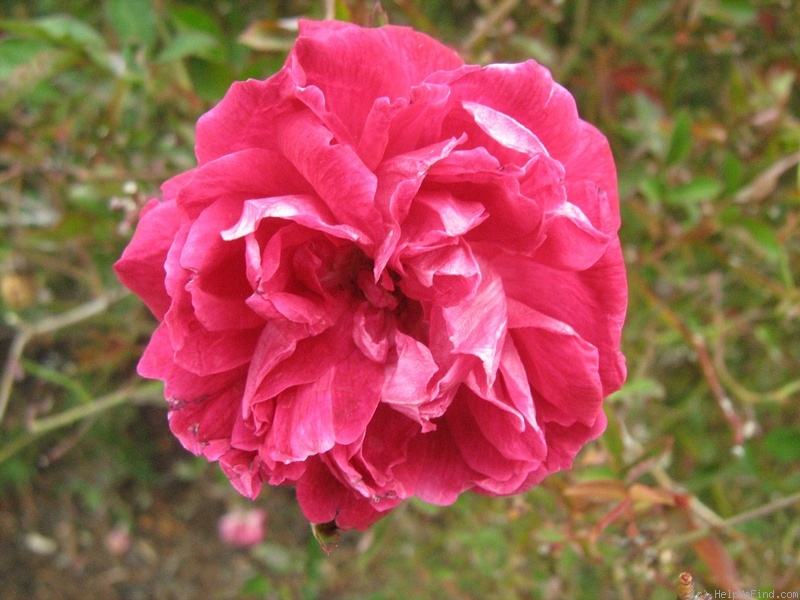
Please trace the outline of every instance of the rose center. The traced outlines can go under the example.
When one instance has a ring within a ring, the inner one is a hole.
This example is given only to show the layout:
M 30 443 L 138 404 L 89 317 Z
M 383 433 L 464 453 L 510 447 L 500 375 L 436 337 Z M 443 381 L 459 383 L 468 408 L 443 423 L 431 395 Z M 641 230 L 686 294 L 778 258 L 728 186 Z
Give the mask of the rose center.
M 389 268 L 385 268 L 376 282 L 374 274 L 374 262 L 359 248 L 333 248 L 329 246 L 321 254 L 318 246 L 308 253 L 299 248 L 294 258 L 296 276 L 309 289 L 323 295 L 338 297 L 346 295 L 349 302 L 367 302 L 375 308 L 392 313 L 400 330 L 421 340 L 426 337 L 426 328 L 423 322 L 424 311 L 419 301 L 409 297 L 403 292 L 401 275 Z

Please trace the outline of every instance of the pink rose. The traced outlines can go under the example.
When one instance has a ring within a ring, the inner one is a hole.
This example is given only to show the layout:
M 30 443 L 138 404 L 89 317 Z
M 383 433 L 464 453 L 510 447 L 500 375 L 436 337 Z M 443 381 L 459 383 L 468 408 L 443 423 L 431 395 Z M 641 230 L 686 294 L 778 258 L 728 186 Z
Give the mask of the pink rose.
M 221 517 L 218 524 L 219 536 L 222 541 L 230 545 L 240 547 L 247 547 L 254 546 L 263 541 L 265 534 L 265 529 L 267 516 L 265 511 L 261 509 L 244 510 L 240 509 L 234 509 Z
M 163 200 L 146 205 L 133 239 L 115 268 L 122 282 L 141 297 L 160 322 L 138 367 L 142 376 L 164 380 L 171 430 L 188 450 L 218 462 L 237 490 L 254 499 L 264 485 L 295 484 L 300 506 L 310 521 L 363 530 L 411 495 L 438 505 L 450 504 L 465 490 L 497 496 L 525 491 L 553 472 L 569 467 L 579 449 L 605 429 L 602 399 L 622 386 L 626 367 L 618 346 L 628 295 L 618 235 L 619 215 L 615 168 L 606 138 L 577 115 L 574 98 L 537 63 L 466 66 L 456 53 L 423 35 L 402 27 L 363 28 L 339 22 L 305 22 L 283 69 L 267 80 L 235 83 L 222 101 L 197 122 L 197 167 L 163 184 Z

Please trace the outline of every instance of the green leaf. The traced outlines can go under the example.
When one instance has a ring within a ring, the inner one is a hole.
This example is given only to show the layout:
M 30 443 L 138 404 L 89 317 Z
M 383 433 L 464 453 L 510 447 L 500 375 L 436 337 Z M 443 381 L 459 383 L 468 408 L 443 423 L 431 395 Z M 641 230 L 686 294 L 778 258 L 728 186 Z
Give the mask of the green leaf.
M 156 15 L 151 0 L 107 0 L 108 18 L 120 41 L 124 45 L 143 45 L 147 47 L 153 46 L 156 40 Z
M 762 440 L 762 444 L 765 451 L 772 455 L 779 462 L 785 464 L 796 464 L 800 459 L 800 431 L 792 427 L 785 426 L 783 427 L 776 427 L 765 434 Z
M 188 57 L 187 68 L 194 88 L 197 94 L 206 101 L 218 101 L 226 93 L 232 82 L 236 79 L 236 75 L 231 68 L 226 65 L 208 61 L 195 57 Z
M 24 38 L 49 41 L 56 45 L 81 50 L 97 65 L 111 71 L 115 70 L 110 57 L 105 39 L 93 27 L 70 15 L 54 15 L 33 20 L 0 20 L 0 30 L 5 30 Z
M 722 177 L 725 183 L 725 191 L 732 192 L 740 188 L 742 183 L 742 175 L 744 170 L 742 162 L 733 152 L 726 154 L 722 164 Z
M 272 586 L 266 576 L 258 574 L 252 577 L 245 582 L 241 588 L 239 594 L 240 596 L 251 595 L 264 597 L 272 590 Z
M 703 201 L 711 200 L 717 197 L 723 189 L 723 184 L 717 179 L 706 177 L 699 177 L 677 187 L 668 189 L 666 197 L 667 201 L 674 204 L 692 204 Z
M 80 59 L 80 54 L 73 50 L 52 48 L 40 51 L 25 62 L 10 69 L 5 65 L 0 68 L 0 84 L 3 88 L 0 98 L 0 111 L 6 110 L 29 95 L 33 89 L 53 76 L 74 66 Z
M 672 165 L 684 161 L 689 155 L 691 148 L 692 141 L 691 134 L 691 121 L 687 111 L 681 111 L 676 118 L 669 146 L 666 157 L 666 165 Z
M 169 8 L 169 13 L 174 21 L 177 28 L 186 31 L 197 31 L 206 33 L 220 39 L 223 35 L 223 33 L 214 17 L 208 12 L 198 7 L 192 6 L 173 6 Z
M 156 62 L 164 63 L 189 57 L 194 57 L 203 58 L 208 56 L 208 51 L 219 46 L 219 42 L 212 36 L 204 32 L 191 30 L 180 33 L 174 38 L 170 42 L 157 57 Z
M 666 193 L 666 189 L 664 183 L 660 180 L 656 178 L 647 178 L 642 181 L 640 185 L 640 191 L 645 198 L 651 202 L 658 203 L 662 201 Z
M 751 0 L 720 0 L 719 3 L 707 3 L 705 11 L 708 15 L 718 19 L 723 22 L 735 25 L 742 26 L 752 23 L 757 19 L 758 13 L 757 9 Z
M 0 80 L 7 78 L 16 68 L 34 59 L 35 56 L 41 52 L 52 49 L 52 45 L 46 41 L 18 38 L 12 38 L 8 39 L 0 40 Z
M 80 20 L 70 15 L 54 15 L 33 20 L 0 20 L 0 28 L 23 37 L 45 39 L 60 44 L 81 48 L 85 50 L 98 50 L 106 48 L 106 43 L 103 37 L 92 27 Z
M 751 219 L 742 219 L 735 224 L 746 230 L 750 237 L 756 241 L 763 252 L 770 260 L 777 261 L 784 252 L 772 228 L 762 221 Z

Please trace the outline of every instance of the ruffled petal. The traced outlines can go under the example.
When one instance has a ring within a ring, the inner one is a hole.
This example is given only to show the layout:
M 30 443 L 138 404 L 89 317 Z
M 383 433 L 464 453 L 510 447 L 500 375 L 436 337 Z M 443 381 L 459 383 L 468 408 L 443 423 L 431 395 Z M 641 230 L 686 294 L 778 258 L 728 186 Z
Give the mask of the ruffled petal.
M 333 216 L 328 208 L 317 197 L 310 195 L 286 195 L 249 200 L 244 202 L 240 218 L 235 225 L 222 232 L 223 239 L 228 240 L 238 239 L 256 231 L 261 221 L 267 218 L 289 220 L 301 225 L 332 236 L 357 242 L 363 234 L 351 226 L 336 224 Z
M 449 505 L 456 501 L 459 495 L 473 486 L 476 480 L 482 479 L 481 475 L 469 467 L 453 438 L 446 420 L 439 420 L 435 430 L 414 437 L 409 444 L 407 462 L 395 469 L 399 480 L 402 481 L 405 489 L 413 492 L 417 497 L 426 502 L 437 505 Z
M 472 102 L 487 107 L 512 118 L 530 131 L 539 139 L 550 155 L 564 165 L 567 182 L 591 181 L 607 193 L 614 232 L 619 226 L 619 214 L 615 165 L 607 140 L 595 127 L 579 119 L 573 95 L 553 81 L 550 71 L 530 60 L 523 63 L 489 65 L 480 70 L 449 77 L 452 94 L 456 100 Z M 584 206 L 577 204 L 583 211 Z
M 394 348 L 392 360 L 387 364 L 386 376 L 381 393 L 381 400 L 407 416 L 421 423 L 428 418 L 421 411 L 421 406 L 431 397 L 428 387 L 432 379 L 439 369 L 428 348 L 424 344 L 396 329 L 392 335 Z
M 163 202 L 153 199 L 148 202 L 142 210 L 139 222 L 133 237 L 120 258 L 114 265 L 114 269 L 120 281 L 142 299 L 157 319 L 162 320 L 170 305 L 170 298 L 165 287 L 165 263 L 169 249 L 180 226 L 180 216 L 175 201 Z
M 250 329 L 263 324 L 263 320 L 255 313 L 242 303 L 242 298 L 248 297 L 253 291 L 246 277 L 244 256 L 244 243 L 238 239 L 231 242 L 224 240 L 220 231 L 237 218 L 240 204 L 235 198 L 217 202 L 202 211 L 190 227 L 179 258 L 180 267 L 192 273 L 185 289 L 190 293 L 195 315 L 204 328 L 210 331 L 230 329 Z
M 551 267 L 573 271 L 582 271 L 594 265 L 604 253 L 613 237 L 595 228 L 585 215 L 575 204 L 564 202 L 556 209 L 545 215 L 544 227 L 545 235 L 542 244 L 538 247 L 534 256 L 536 260 Z
M 456 53 L 427 36 L 418 33 L 408 28 L 391 26 L 367 29 L 348 24 L 331 26 L 329 22 L 317 23 L 309 21 L 301 21 L 299 37 L 287 61 L 289 68 L 302 74 L 296 74 L 297 81 L 303 86 L 314 85 L 322 91 L 330 111 L 340 116 L 355 140 L 360 138 L 374 99 L 384 97 L 392 99 L 407 96 L 411 87 L 422 82 L 428 75 L 436 71 L 456 68 L 464 63 Z M 380 57 L 380 60 L 364 60 L 364 57 Z
M 278 394 L 271 430 L 266 441 L 271 456 L 275 461 L 290 462 L 304 460 L 310 456 L 323 453 L 331 449 L 335 443 L 348 444 L 355 440 L 365 429 L 375 410 L 380 399 L 380 387 L 383 369 L 355 350 L 312 382 L 290 388 Z
M 313 193 L 312 187 L 283 155 L 273 150 L 250 148 L 216 158 L 195 169 L 190 180 L 177 193 L 177 202 L 183 213 L 190 219 L 194 219 L 207 207 L 217 202 L 228 199 L 237 201 L 242 205 L 246 200 L 276 196 L 297 195 L 307 195 Z
M 459 243 L 434 249 L 416 255 L 404 261 L 406 274 L 401 287 L 410 298 L 430 302 L 441 307 L 450 307 L 471 301 L 478 292 L 481 281 L 481 269 L 468 244 Z
M 277 142 L 282 152 L 310 184 L 339 223 L 346 223 L 376 238 L 380 229 L 381 217 L 373 202 L 377 185 L 376 176 L 366 168 L 352 147 L 336 143 L 333 134 L 309 111 L 303 110 L 286 114 L 277 119 L 275 123 Z
M 321 463 L 320 459 L 315 457 L 308 459 L 306 472 L 298 482 L 296 490 L 298 502 L 306 518 L 312 523 L 326 523 L 334 521 L 339 528 L 364 530 L 387 513 L 376 510 L 376 505 L 349 489 L 333 476 L 329 468 Z
M 588 270 L 577 272 L 567 272 L 527 259 L 516 256 L 500 255 L 492 261 L 492 266 L 501 277 L 507 296 L 570 326 L 579 336 L 597 349 L 599 354 L 599 372 L 603 387 L 603 394 L 607 395 L 619 389 L 624 381 L 626 374 L 625 360 L 620 350 L 621 329 L 624 322 L 627 305 L 627 283 L 619 240 L 611 241 L 605 254 Z
M 520 304 L 510 305 L 509 316 L 510 334 L 527 368 L 531 388 L 535 393 L 536 408 L 541 419 L 546 422 L 554 421 L 566 426 L 579 422 L 592 426 L 601 410 L 603 391 L 598 370 L 599 357 L 597 348 L 581 338 L 570 326 Z
M 260 468 L 261 460 L 255 452 L 249 452 L 236 449 L 231 449 L 219 458 L 220 467 L 235 489 L 242 495 L 254 500 L 260 493 L 263 486 L 263 481 Z
M 284 101 L 294 88 L 289 73 L 284 70 L 264 81 L 250 79 L 243 82 L 234 82 L 222 100 L 197 121 L 195 152 L 200 166 L 217 159 L 252 148 L 275 149 L 273 122 L 275 114 L 291 108 Z
M 493 383 L 499 363 L 507 326 L 507 319 L 505 295 L 501 279 L 493 273 L 492 268 L 483 268 L 481 283 L 473 299 L 454 306 L 440 308 L 448 336 L 452 343 L 454 352 L 475 355 L 482 363 L 488 387 Z

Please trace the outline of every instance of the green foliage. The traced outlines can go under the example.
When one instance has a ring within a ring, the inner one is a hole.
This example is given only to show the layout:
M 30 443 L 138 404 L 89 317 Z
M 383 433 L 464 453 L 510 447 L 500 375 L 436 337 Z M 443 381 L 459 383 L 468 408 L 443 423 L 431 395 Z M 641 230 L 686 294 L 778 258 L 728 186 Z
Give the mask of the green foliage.
M 3 279 L 0 347 L 9 348 L 23 323 L 36 325 L 104 299 L 106 305 L 66 324 L 31 334 L 14 369 L 9 409 L 0 426 L 0 514 L 23 515 L 13 527 L 57 537 L 53 520 L 31 518 L 37 504 L 58 507 L 86 530 L 126 522 L 144 547 L 158 543 L 157 554 L 201 531 L 173 563 L 194 564 L 211 547 L 214 567 L 160 577 L 174 582 L 209 576 L 208 597 L 275 598 L 673 598 L 677 573 L 689 570 L 709 588 L 724 589 L 737 579 L 744 589 L 800 589 L 797 552 L 800 536 L 797 507 L 779 503 L 800 491 L 800 101 L 798 86 L 800 4 L 792 2 L 727 0 L 685 3 L 664 1 L 470 2 L 459 0 L 383 2 L 389 22 L 412 25 L 458 48 L 467 60 L 479 62 L 541 60 L 575 94 L 581 114 L 607 134 L 618 162 L 624 250 L 629 269 L 630 301 L 624 344 L 630 374 L 626 386 L 607 401 L 608 430 L 579 456 L 573 471 L 554 476 L 519 499 L 466 496 L 447 509 L 412 500 L 366 533 L 345 532 L 329 557 L 321 550 L 286 490 L 271 490 L 264 501 L 271 515 L 267 542 L 234 556 L 216 540 L 215 516 L 239 500 L 216 468 L 186 454 L 168 434 L 158 390 L 142 390 L 133 369 L 154 324 L 136 299 L 122 299 L 110 266 L 124 247 L 137 211 L 168 177 L 193 167 L 193 124 L 236 80 L 269 75 L 279 69 L 294 35 L 284 18 L 323 16 L 323 3 L 114 0 L 93 3 L 47 0 L 12 4 L 0 20 L 0 275 Z M 23 544 L 0 546 L 0 576 L 6 581 L 21 569 L 4 566 L 34 561 Z M 335 16 L 364 23 L 377 19 L 371 2 L 336 0 Z M 37 579 L 70 564 L 63 554 L 37 562 Z M 171 510 L 186 520 L 207 504 L 209 512 L 185 529 L 169 529 Z M 159 586 L 154 575 L 145 596 L 173 597 Z M 228 565 L 243 565 L 220 591 Z M 90 569 L 73 576 L 79 585 L 90 585 Z M 60 425 L 47 419 L 65 414 L 81 416 Z M 150 564 L 139 547 L 134 562 Z

